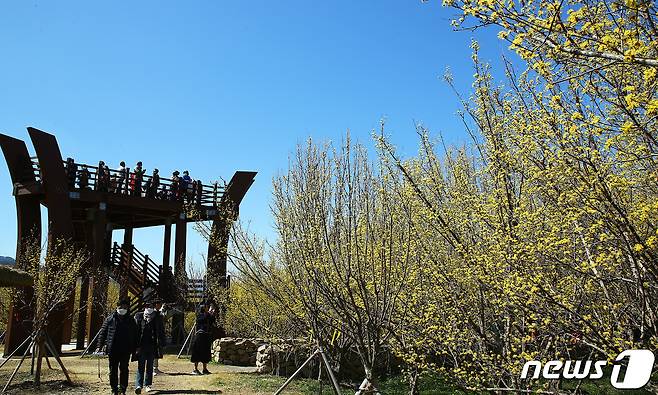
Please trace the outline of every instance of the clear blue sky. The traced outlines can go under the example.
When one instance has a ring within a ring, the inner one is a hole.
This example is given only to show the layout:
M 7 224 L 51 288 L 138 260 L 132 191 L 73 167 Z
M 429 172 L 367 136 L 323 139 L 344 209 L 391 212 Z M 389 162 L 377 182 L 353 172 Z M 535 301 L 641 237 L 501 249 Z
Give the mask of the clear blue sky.
M 438 0 L 425 4 L 418 1 L 251 1 L 247 2 L 193 1 L 81 2 L 77 1 L 3 1 L 0 8 L 0 132 L 29 141 L 25 127 L 32 126 L 56 134 L 64 157 L 71 156 L 81 162 L 96 163 L 102 159 L 114 167 L 123 159 L 131 166 L 140 159 L 148 171 L 157 166 L 164 175 L 175 169 L 189 169 L 193 177 L 208 180 L 231 177 L 235 170 L 254 170 L 260 173 L 241 206 L 241 216 L 261 235 L 272 237 L 270 207 L 272 177 L 283 172 L 294 146 L 309 137 L 338 142 L 348 128 L 354 139 L 371 146 L 370 134 L 383 116 L 387 118 L 388 131 L 406 156 L 417 151 L 413 122 L 420 122 L 455 143 L 467 140 L 456 114 L 460 104 L 440 77 L 449 66 L 461 91 L 469 93 L 472 75 L 469 43 L 474 36 L 481 42 L 482 58 L 499 64 L 500 55 L 509 52 L 493 31 L 453 32 L 449 21 L 456 11 L 442 8 Z M 0 167 L 0 255 L 14 256 L 16 237 L 15 208 L 5 162 Z M 135 246 L 157 258 L 161 257 L 162 228 L 135 231 Z M 207 247 L 190 226 L 188 233 L 188 257 L 199 262 Z

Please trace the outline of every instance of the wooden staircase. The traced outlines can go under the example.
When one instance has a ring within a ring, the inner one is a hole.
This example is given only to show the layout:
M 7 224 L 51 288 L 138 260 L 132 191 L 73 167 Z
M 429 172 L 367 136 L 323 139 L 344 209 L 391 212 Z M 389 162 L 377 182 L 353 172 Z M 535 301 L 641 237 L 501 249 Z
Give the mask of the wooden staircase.
M 157 292 L 161 285 L 162 271 L 162 266 L 157 264 L 146 254 L 144 254 L 132 245 L 121 245 L 115 242 L 112 247 L 110 259 L 112 277 L 121 285 L 125 286 L 129 294 L 132 294 L 130 311 L 134 312 L 138 309 L 146 297 L 150 295 L 149 289 L 152 292 Z
M 111 265 L 111 275 L 118 283 L 126 287 L 128 293 L 132 295 L 130 308 L 130 312 L 135 312 L 139 309 L 146 298 L 150 295 L 149 291 L 154 292 L 161 292 L 166 285 L 167 279 L 173 279 L 173 275 L 164 276 L 162 266 L 157 264 L 147 255 L 142 253 L 132 245 L 122 245 L 115 242 L 111 251 L 110 261 Z M 183 307 L 188 311 L 195 311 L 198 304 L 207 299 L 206 278 L 187 279 L 187 286 L 182 295 L 184 302 Z M 230 287 L 230 275 L 223 281 L 226 288 Z

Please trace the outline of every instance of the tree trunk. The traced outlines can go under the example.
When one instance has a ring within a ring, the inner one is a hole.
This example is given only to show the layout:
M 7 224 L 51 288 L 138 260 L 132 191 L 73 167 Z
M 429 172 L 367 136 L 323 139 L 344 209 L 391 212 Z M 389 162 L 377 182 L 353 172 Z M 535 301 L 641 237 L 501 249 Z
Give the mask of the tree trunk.
M 35 387 L 39 387 L 41 379 L 42 359 L 45 352 L 44 339 L 42 334 L 39 334 L 37 340 L 37 345 L 36 349 L 37 351 L 36 364 L 36 368 L 34 374 L 34 383 Z
M 355 395 L 367 395 L 365 394 L 374 395 L 380 395 L 377 384 L 376 379 L 373 374 L 373 370 L 372 367 L 364 366 L 365 374 L 366 372 L 366 377 L 361 384 Z
M 417 368 L 413 368 L 407 373 L 407 377 L 409 388 L 409 395 L 419 395 L 420 393 L 418 384 L 418 380 L 420 373 Z

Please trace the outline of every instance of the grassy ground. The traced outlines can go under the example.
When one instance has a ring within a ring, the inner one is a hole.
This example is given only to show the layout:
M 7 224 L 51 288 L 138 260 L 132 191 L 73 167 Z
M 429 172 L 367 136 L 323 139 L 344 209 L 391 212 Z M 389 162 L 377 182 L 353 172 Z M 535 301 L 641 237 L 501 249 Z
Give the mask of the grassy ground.
M 271 394 L 283 384 L 285 378 L 252 373 L 255 369 L 212 364 L 208 367 L 214 374 L 202 376 L 191 375 L 192 366 L 190 362 L 184 359 L 177 359 L 172 355 L 167 355 L 160 363 L 160 369 L 166 373 L 154 377 L 154 394 L 195 394 L 260 395 Z M 94 394 L 109 393 L 107 359 L 100 359 L 100 379 L 98 369 L 98 359 L 92 358 L 80 359 L 76 354 L 63 357 L 64 364 L 70 372 L 75 384 L 72 388 L 63 383 L 64 376 L 55 361 L 51 360 L 54 369 L 50 371 L 44 361 L 43 385 L 39 390 L 34 389 L 31 376 L 29 375 L 30 361 L 26 360 L 9 390 L 9 394 Z M 293 381 L 284 393 L 292 395 L 311 394 L 319 394 L 320 386 L 317 380 L 303 379 Z M 421 387 L 422 393 L 431 395 L 444 394 L 462 394 L 439 379 L 423 380 Z M 383 394 L 405 394 L 407 391 L 405 383 L 400 380 L 390 380 L 382 383 Z M 1 390 L 18 361 L 12 360 L 0 370 L 0 390 Z M 133 391 L 135 363 L 131 363 L 129 393 Z M 331 395 L 332 389 L 325 380 L 322 385 L 322 393 Z M 344 387 L 343 394 L 353 394 L 355 389 Z
M 43 379 L 44 383 L 40 389 L 34 389 L 30 372 L 30 362 L 28 358 L 21 368 L 18 375 L 9 389 L 8 394 L 58 394 L 62 393 L 71 394 L 109 394 L 108 373 L 107 359 L 100 359 L 100 378 L 98 368 L 98 358 L 87 358 L 81 359 L 77 356 L 64 356 L 63 360 L 66 367 L 70 372 L 75 385 L 71 387 L 63 383 L 64 376 L 55 361 L 51 360 L 54 369 L 50 370 L 44 362 Z M 213 374 L 200 376 L 192 375 L 192 364 L 186 359 L 177 359 L 172 355 L 167 355 L 160 363 L 160 369 L 166 373 L 158 375 L 154 378 L 154 389 L 153 394 L 239 394 L 244 392 L 228 392 L 223 390 L 218 383 L 233 376 L 237 376 L 241 373 L 252 371 L 253 368 L 243 368 L 215 365 L 211 365 Z M 0 390 L 1 390 L 19 360 L 12 360 L 0 370 Z M 130 363 L 129 393 L 132 393 L 136 363 Z
M 220 377 L 218 384 L 226 393 L 253 394 L 262 395 L 271 394 L 284 383 L 285 378 L 270 376 L 263 376 L 251 374 L 236 374 Z M 655 393 L 644 389 L 640 390 L 618 390 L 612 387 L 607 379 L 585 382 L 579 387 L 579 394 L 604 395 L 610 394 L 633 395 L 647 395 Z M 426 377 L 420 381 L 420 394 L 425 395 L 441 395 L 456 394 L 460 395 L 477 394 L 476 392 L 464 392 L 454 387 L 437 377 Z M 316 380 L 303 379 L 293 381 L 286 390 L 284 394 L 334 394 L 328 382 L 324 382 L 320 393 L 320 386 Z M 380 388 L 383 395 L 399 395 L 408 394 L 407 384 L 399 378 L 394 378 L 381 383 Z M 572 393 L 576 383 L 572 383 L 563 386 L 562 393 Z M 356 389 L 342 388 L 342 394 L 347 395 L 353 395 Z
M 266 376 L 250 374 L 238 374 L 234 375 L 228 375 L 219 379 L 218 385 L 227 393 L 264 395 L 265 394 L 271 394 L 275 391 L 285 382 L 285 378 L 273 376 Z M 305 379 L 295 380 L 285 389 L 285 394 L 333 394 L 332 389 L 329 383 L 325 380 L 321 386 L 317 380 Z M 467 394 L 452 387 L 448 384 L 437 379 L 432 379 L 421 382 L 421 391 L 422 395 Z M 398 379 L 392 379 L 381 383 L 381 390 L 383 394 L 408 394 L 408 389 L 406 383 Z M 356 388 L 352 388 L 342 387 L 342 394 L 347 395 L 354 395 Z
M 208 367 L 214 374 L 201 376 L 191 375 L 192 365 L 187 359 L 178 359 L 173 355 L 167 355 L 160 363 L 160 369 L 166 373 L 154 377 L 154 394 L 197 394 L 260 395 L 271 394 L 283 384 L 285 378 L 252 373 L 255 369 L 212 364 Z M 9 394 L 94 394 L 109 393 L 107 359 L 100 359 L 100 378 L 98 359 L 92 358 L 81 359 L 76 355 L 67 355 L 63 360 L 75 383 L 73 387 L 63 384 L 64 375 L 55 361 L 51 360 L 54 369 L 49 369 L 44 361 L 43 386 L 39 389 L 34 389 L 29 372 L 31 360 L 27 359 L 9 390 Z M 420 389 L 422 395 L 465 394 L 438 377 L 423 377 L 420 382 Z M 586 382 L 580 387 L 582 394 L 647 394 L 652 393 L 644 390 L 623 392 L 614 389 L 609 385 L 609 381 L 604 379 L 594 382 Z M 293 381 L 284 393 L 288 395 L 320 394 L 320 386 L 317 380 L 304 379 Z M 394 378 L 381 383 L 382 394 L 407 394 L 407 384 L 399 378 Z M 1 390 L 18 361 L 13 359 L 0 370 L 0 390 Z M 136 364 L 131 362 L 130 369 L 129 394 L 134 390 L 133 383 Z M 332 390 L 327 381 L 322 384 L 322 394 L 332 394 Z M 342 394 L 353 394 L 355 389 L 345 386 L 342 390 Z

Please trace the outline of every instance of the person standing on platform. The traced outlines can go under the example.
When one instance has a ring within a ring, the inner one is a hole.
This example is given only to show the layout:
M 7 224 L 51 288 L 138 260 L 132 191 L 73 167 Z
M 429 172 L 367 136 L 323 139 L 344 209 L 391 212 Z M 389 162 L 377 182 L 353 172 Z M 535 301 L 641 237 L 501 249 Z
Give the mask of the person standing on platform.
M 109 316 L 104 322 L 101 328 L 98 338 L 97 353 L 104 349 L 108 355 L 109 365 L 109 378 L 112 394 L 124 394 L 128 385 L 129 369 L 129 363 L 131 355 L 135 349 L 137 331 L 137 327 L 134 320 L 128 314 L 129 302 L 126 300 L 121 300 L 117 305 L 116 311 Z
M 86 166 L 84 166 L 80 172 L 78 183 L 79 189 L 80 189 L 84 190 L 89 189 L 89 180 L 91 175 Z
M 207 364 L 211 359 L 211 350 L 213 338 L 213 329 L 215 325 L 215 315 L 214 308 L 207 302 L 198 307 L 196 314 L 196 329 L 195 338 L 192 350 L 191 360 L 194 364 L 193 374 L 199 375 L 202 374 L 210 374 L 207 368 Z M 202 363 L 203 367 L 203 371 L 201 373 L 198 369 L 198 363 Z
M 76 180 L 77 178 L 77 165 L 74 161 L 74 159 L 69 157 L 66 161 L 66 165 L 65 169 L 68 180 L 69 188 L 70 190 L 75 189 Z
M 127 170 L 125 166 L 125 162 L 121 160 L 120 165 L 120 166 L 118 170 L 119 175 L 116 181 L 116 193 L 122 194 L 124 192 L 126 181 L 128 176 L 127 174 Z M 125 193 L 127 193 L 126 189 Z
M 154 169 L 151 177 L 148 182 L 148 184 L 146 188 L 146 193 L 147 197 L 152 198 L 156 198 L 160 184 L 160 180 L 159 171 L 156 167 L 156 169 Z
M 145 171 L 142 166 L 142 162 L 140 160 L 136 165 L 131 179 L 132 195 L 134 196 L 141 197 L 142 191 L 142 186 L 143 178 Z
M 181 178 L 181 192 L 186 199 L 188 203 L 191 202 L 191 198 L 193 185 L 192 186 L 193 180 L 189 174 L 189 171 L 185 170 L 182 177 Z
M 144 392 L 148 392 L 151 390 L 153 375 L 153 363 L 155 358 L 161 353 L 160 349 L 166 344 L 164 328 L 160 315 L 156 314 L 153 307 L 153 303 L 149 301 L 145 303 L 145 311 L 135 314 L 135 320 L 138 330 L 136 350 L 132 360 L 138 361 L 138 369 L 136 373 L 135 384 L 135 393 L 139 395 L 144 387 Z
M 179 171 L 175 170 L 172 174 L 172 181 L 170 190 L 170 194 L 173 195 L 173 199 L 177 199 L 178 200 L 180 196 L 180 186 L 181 180 L 179 176 L 180 175 Z
M 99 161 L 98 168 L 96 174 L 95 189 L 100 192 L 108 192 L 109 184 L 107 176 L 105 163 L 103 161 Z

